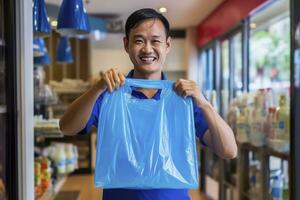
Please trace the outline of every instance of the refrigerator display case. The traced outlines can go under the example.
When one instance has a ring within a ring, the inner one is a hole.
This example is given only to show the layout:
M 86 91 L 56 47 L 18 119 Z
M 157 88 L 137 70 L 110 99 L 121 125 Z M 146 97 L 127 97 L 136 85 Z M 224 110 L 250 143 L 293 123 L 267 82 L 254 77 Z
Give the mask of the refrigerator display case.
M 280 0 L 276 1 L 270 1 L 260 7 L 253 12 L 239 24 L 210 43 L 214 45 L 212 55 L 211 66 L 204 62 L 201 63 L 199 75 L 203 83 L 204 94 L 215 90 L 218 102 L 216 109 L 232 128 L 236 137 L 238 145 L 238 155 L 236 159 L 230 160 L 223 160 L 216 157 L 213 153 L 209 154 L 210 150 L 204 148 L 201 153 L 206 156 L 202 160 L 202 172 L 207 176 L 211 176 L 211 169 L 218 168 L 218 176 L 214 179 L 219 188 L 211 194 L 207 180 L 201 179 L 204 192 L 214 199 L 288 199 L 291 195 L 290 178 L 291 162 L 290 139 L 295 132 L 290 127 L 292 114 L 290 111 L 294 105 L 290 104 L 290 99 L 294 101 L 291 91 L 292 80 L 291 75 L 291 63 L 294 59 L 290 55 L 290 46 L 291 42 L 290 31 L 291 26 L 290 5 L 288 0 Z M 204 72 L 214 70 L 212 83 L 213 87 L 206 88 L 208 75 Z M 209 52 L 209 46 L 200 49 L 201 58 Z M 211 166 L 212 160 L 216 163 L 216 167 Z

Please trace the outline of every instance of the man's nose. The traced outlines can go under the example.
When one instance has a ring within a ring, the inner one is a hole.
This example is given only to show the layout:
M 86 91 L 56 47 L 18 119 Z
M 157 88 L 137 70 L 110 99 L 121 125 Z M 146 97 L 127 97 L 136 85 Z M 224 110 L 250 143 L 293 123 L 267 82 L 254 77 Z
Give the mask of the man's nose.
M 146 42 L 144 46 L 143 47 L 142 51 L 145 53 L 151 53 L 153 49 L 151 43 L 150 42 Z

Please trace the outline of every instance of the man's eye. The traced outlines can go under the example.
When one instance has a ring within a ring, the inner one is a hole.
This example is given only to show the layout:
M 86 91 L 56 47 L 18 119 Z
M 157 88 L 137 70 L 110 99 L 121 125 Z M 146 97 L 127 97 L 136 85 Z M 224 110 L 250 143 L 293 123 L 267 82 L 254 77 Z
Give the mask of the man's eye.
M 140 44 L 144 41 L 140 40 L 135 40 L 136 45 L 137 44 Z
M 160 40 L 154 40 L 153 43 L 160 43 Z

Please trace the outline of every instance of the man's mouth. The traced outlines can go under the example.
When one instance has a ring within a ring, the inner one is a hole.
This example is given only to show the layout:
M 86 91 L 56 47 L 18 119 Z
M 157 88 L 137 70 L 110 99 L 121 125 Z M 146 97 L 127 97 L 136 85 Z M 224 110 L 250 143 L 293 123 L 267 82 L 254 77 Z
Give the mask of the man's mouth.
M 141 56 L 139 57 L 142 62 L 150 63 L 156 60 L 156 57 L 152 56 Z

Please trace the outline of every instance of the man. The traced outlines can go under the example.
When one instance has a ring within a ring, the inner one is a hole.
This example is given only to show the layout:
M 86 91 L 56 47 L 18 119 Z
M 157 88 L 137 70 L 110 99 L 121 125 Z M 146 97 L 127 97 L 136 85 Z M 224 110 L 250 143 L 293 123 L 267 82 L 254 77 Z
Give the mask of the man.
M 169 36 L 169 23 L 165 17 L 152 9 L 140 9 L 131 14 L 127 20 L 125 27 L 126 35 L 123 40 L 125 49 L 134 65 L 134 69 L 126 76 L 141 79 L 164 79 L 166 78 L 162 71 L 166 56 L 171 48 L 171 39 Z M 174 84 L 174 89 L 179 96 L 190 96 L 193 98 L 196 133 L 202 143 L 212 149 L 218 155 L 223 158 L 234 158 L 237 153 L 237 148 L 234 136 L 231 128 L 227 125 L 201 93 L 199 88 L 194 81 L 181 79 Z M 60 121 L 60 128 L 65 135 L 74 135 L 78 133 L 83 134 L 87 132 L 93 124 L 97 127 L 100 108 L 104 92 L 112 92 L 124 84 L 125 78 L 115 67 L 102 74 L 100 81 L 98 82 L 84 94 L 74 101 L 67 110 Z M 184 189 L 154 189 L 146 190 L 124 189 L 104 189 L 103 194 L 103 200 L 184 200 L 189 199 L 188 191 Z M 142 99 L 151 98 L 156 100 L 160 98 L 160 90 L 154 89 L 136 89 L 132 91 L 132 96 Z

